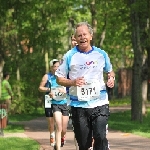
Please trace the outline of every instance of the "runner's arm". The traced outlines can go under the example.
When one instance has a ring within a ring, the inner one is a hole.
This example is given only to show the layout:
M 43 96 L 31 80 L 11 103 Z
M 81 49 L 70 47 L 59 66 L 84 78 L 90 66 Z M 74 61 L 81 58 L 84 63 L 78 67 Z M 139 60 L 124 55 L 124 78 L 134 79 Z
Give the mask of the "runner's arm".
M 75 80 L 68 79 L 69 69 L 68 71 L 69 65 L 67 62 L 67 54 L 66 54 L 63 56 L 62 63 L 56 71 L 55 73 L 56 77 L 56 81 L 59 85 L 67 87 L 74 86 L 75 82 Z
M 67 87 L 74 86 L 75 84 L 75 80 L 71 80 L 64 77 L 58 77 L 57 75 L 56 80 L 57 78 L 57 83 L 60 85 Z
M 115 87 L 114 86 L 115 74 L 113 70 L 112 65 L 110 61 L 110 58 L 109 58 L 107 53 L 104 54 L 105 58 L 105 64 L 104 71 L 107 73 L 108 77 L 107 86 L 111 88 Z
M 45 88 L 45 84 L 46 84 L 48 79 L 48 75 L 46 74 L 43 76 L 38 89 L 39 89 L 40 92 L 50 92 L 50 88 L 46 87 Z

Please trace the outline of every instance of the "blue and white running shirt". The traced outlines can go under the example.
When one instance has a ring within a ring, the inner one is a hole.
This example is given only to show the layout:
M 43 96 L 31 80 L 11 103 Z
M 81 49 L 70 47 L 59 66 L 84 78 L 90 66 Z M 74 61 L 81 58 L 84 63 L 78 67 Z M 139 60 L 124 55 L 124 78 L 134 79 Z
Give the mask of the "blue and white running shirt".
M 50 73 L 48 73 L 48 79 L 46 85 L 46 87 L 49 87 L 48 83 L 49 84 L 50 83 L 51 84 L 51 88 L 56 88 L 60 86 L 60 85 L 57 84 L 56 80 L 56 76 Z M 57 101 L 59 100 L 52 99 L 52 104 L 66 104 L 67 103 L 67 99 L 65 97 L 64 99 Z
M 85 101 L 81 101 L 75 93 L 76 93 L 77 87 L 70 87 L 70 90 L 71 88 L 73 92 L 70 92 L 69 94 L 71 102 L 70 105 L 76 107 L 89 108 L 93 108 L 95 107 L 104 105 L 109 103 L 108 98 L 107 92 L 106 91 L 106 87 L 104 81 L 103 72 L 111 72 L 112 70 L 112 66 L 110 62 L 110 60 L 106 52 L 103 50 L 94 46 L 93 46 L 91 51 L 87 52 L 83 52 L 79 50 L 77 46 L 73 48 L 64 55 L 63 61 L 62 63 L 57 70 L 56 69 L 55 75 L 59 77 L 63 77 L 67 78 L 68 74 L 69 75 L 69 79 L 73 80 L 79 77 L 84 77 L 87 82 L 91 80 L 91 81 L 95 80 L 98 84 L 97 84 L 99 88 L 99 96 L 94 99 Z

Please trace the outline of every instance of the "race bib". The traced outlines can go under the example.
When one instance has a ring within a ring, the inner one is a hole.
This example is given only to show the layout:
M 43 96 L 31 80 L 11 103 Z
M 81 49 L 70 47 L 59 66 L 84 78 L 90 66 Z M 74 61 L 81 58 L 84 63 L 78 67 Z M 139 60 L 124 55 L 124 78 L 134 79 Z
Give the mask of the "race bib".
M 88 83 L 80 87 L 77 87 L 77 92 L 78 100 L 81 101 L 88 101 L 93 100 L 100 96 L 100 85 L 98 83 L 94 82 L 90 83 Z
M 58 101 L 62 100 L 66 98 L 66 93 L 61 92 L 61 90 L 64 91 L 64 87 L 54 87 L 56 88 L 51 88 L 51 91 L 53 95 L 53 99 L 57 101 Z
M 51 108 L 51 103 L 52 97 L 51 99 L 49 95 L 45 95 L 45 108 Z

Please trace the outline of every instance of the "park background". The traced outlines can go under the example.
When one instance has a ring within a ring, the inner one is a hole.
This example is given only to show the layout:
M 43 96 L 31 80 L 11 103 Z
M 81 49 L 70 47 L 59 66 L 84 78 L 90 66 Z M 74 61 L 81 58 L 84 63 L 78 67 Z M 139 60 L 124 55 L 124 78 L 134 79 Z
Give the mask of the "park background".
M 61 59 L 64 53 L 71 49 L 71 36 L 74 30 L 75 24 L 82 21 L 86 21 L 91 24 L 94 30 L 94 35 L 92 44 L 105 50 L 109 55 L 116 75 L 115 86 L 110 92 L 110 101 L 117 99 L 128 98 L 131 102 L 131 120 L 138 121 L 142 123 L 144 114 L 146 116 L 146 104 L 150 98 L 150 1 L 146 0 L 142 1 L 138 0 L 54 0 L 10 0 L 8 1 L 0 0 L 0 81 L 2 81 L 2 76 L 3 72 L 9 72 L 11 76 L 9 81 L 14 92 L 14 100 L 12 101 L 11 112 L 12 114 L 35 113 L 39 107 L 43 107 L 43 95 L 38 90 L 39 84 L 43 75 L 49 71 L 49 61 L 54 58 Z

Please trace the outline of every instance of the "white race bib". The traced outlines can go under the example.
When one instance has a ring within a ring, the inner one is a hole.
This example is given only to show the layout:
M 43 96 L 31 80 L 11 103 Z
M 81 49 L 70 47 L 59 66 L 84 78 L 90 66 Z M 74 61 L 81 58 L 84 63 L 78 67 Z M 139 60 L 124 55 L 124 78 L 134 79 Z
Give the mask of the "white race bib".
M 81 101 L 88 101 L 93 100 L 100 96 L 100 86 L 99 82 L 90 82 L 92 83 L 87 83 L 84 85 L 80 87 L 77 87 L 77 92 L 78 100 Z
M 51 88 L 51 91 L 53 95 L 53 99 L 57 101 L 59 101 L 65 99 L 67 97 L 66 94 L 67 93 L 63 93 L 59 91 L 64 90 L 64 87 L 54 87 L 56 88 Z
M 45 108 L 51 108 L 51 102 L 52 98 L 48 95 L 45 95 Z

